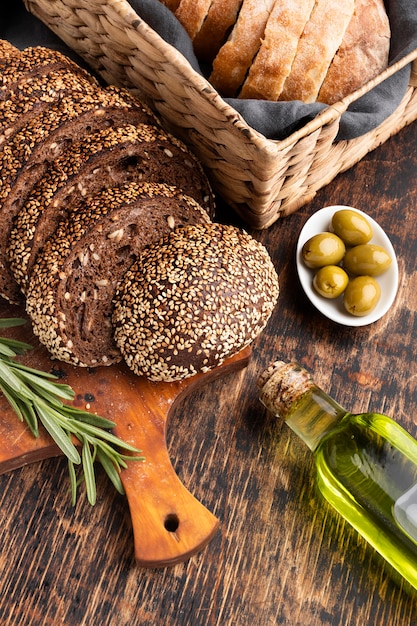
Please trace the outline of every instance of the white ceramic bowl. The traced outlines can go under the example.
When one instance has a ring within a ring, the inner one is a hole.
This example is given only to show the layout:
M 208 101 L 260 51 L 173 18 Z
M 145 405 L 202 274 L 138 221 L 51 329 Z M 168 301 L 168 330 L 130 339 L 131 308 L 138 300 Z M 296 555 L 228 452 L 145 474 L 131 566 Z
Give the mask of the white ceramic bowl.
M 302 286 L 310 301 L 320 312 L 333 321 L 346 326 L 362 326 L 370 324 L 381 318 L 389 309 L 393 303 L 398 289 L 398 265 L 394 249 L 389 239 L 381 227 L 370 216 L 355 208 L 341 205 L 334 205 L 319 210 L 305 223 L 298 240 L 296 256 L 296 261 L 299 278 Z M 355 211 L 366 218 L 372 227 L 373 236 L 370 242 L 384 247 L 392 258 L 392 263 L 385 273 L 376 278 L 381 286 L 381 297 L 375 308 L 367 316 L 357 317 L 347 312 L 343 304 L 343 296 L 333 299 L 328 299 L 321 296 L 313 289 L 313 278 L 315 271 L 307 267 L 302 258 L 302 248 L 305 242 L 313 236 L 322 232 L 329 231 L 332 217 L 335 212 L 341 209 L 350 209 Z

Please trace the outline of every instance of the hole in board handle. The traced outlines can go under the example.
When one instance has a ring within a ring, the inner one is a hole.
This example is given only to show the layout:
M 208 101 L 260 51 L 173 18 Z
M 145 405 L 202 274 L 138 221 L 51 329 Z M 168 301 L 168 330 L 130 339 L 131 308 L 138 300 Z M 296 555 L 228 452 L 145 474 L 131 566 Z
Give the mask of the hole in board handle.
M 170 514 L 165 517 L 164 525 L 165 529 L 169 532 L 175 533 L 178 529 L 179 525 L 179 519 L 177 515 L 175 514 Z

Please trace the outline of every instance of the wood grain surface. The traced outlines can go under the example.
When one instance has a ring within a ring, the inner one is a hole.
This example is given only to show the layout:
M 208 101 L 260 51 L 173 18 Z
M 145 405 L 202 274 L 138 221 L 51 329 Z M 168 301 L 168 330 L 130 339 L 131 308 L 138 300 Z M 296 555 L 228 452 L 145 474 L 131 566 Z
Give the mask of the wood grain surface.
M 104 475 L 98 472 L 98 501 L 95 507 L 89 506 L 82 492 L 74 509 L 69 500 L 66 462 L 61 458 L 47 459 L 0 476 L 0 624 L 16 626 L 89 626 L 98 624 L 112 626 L 302 626 L 417 626 L 417 596 L 368 545 L 325 504 L 315 489 L 313 460 L 308 450 L 289 430 L 266 413 L 257 398 L 256 377 L 273 358 L 297 359 L 311 371 L 319 384 L 352 411 L 373 410 L 391 415 L 415 437 L 417 433 L 417 182 L 417 127 L 414 123 L 323 189 L 308 206 L 266 231 L 253 234 L 268 247 L 280 276 L 281 292 L 278 305 L 264 334 L 253 344 L 253 355 L 248 367 L 197 389 L 173 409 L 167 432 L 169 456 L 181 481 L 220 521 L 219 530 L 202 552 L 177 566 L 155 569 L 140 568 L 135 562 L 132 525 L 127 499 L 116 494 Z M 399 294 L 390 312 L 377 323 L 357 329 L 341 327 L 323 318 L 309 303 L 298 284 L 294 262 L 296 239 L 307 218 L 317 209 L 330 204 L 349 204 L 369 213 L 387 231 L 399 256 L 400 280 Z M 237 221 L 224 207 L 222 219 Z

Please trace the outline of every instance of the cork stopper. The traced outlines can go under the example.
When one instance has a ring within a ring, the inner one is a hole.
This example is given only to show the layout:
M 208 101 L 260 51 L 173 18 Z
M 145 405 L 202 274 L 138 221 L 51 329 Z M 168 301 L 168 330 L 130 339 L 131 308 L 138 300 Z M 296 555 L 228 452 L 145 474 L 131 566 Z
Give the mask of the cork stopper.
M 258 380 L 258 385 L 260 388 L 260 399 L 267 409 L 279 417 L 285 420 L 293 408 L 306 393 L 312 389 L 315 385 L 310 375 L 306 370 L 296 363 L 286 363 L 282 361 L 276 361 L 269 366 L 260 376 Z

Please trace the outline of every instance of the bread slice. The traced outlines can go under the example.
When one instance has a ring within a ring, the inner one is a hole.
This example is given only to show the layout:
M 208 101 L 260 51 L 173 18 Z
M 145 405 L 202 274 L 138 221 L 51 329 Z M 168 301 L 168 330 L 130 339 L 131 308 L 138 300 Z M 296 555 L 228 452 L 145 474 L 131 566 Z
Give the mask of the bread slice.
M 13 220 L 23 205 L 26 197 L 34 183 L 48 168 L 48 164 L 56 158 L 74 142 L 83 138 L 98 129 L 106 129 L 114 125 L 124 124 L 129 121 L 133 124 L 152 123 L 155 119 L 148 109 L 140 106 L 126 91 L 115 88 L 103 89 L 94 86 L 86 91 L 69 88 L 44 110 L 28 115 L 26 125 L 18 132 L 4 140 L 0 156 L 0 166 L 2 173 L 2 184 L 0 188 L 0 231 L 3 235 L 0 239 L 0 295 L 11 302 L 20 301 L 21 294 L 8 264 L 6 250 Z
M 214 368 L 252 342 L 265 326 L 275 306 L 279 290 L 278 278 L 271 260 L 265 248 L 248 234 L 232 226 L 213 223 L 186 226 L 175 229 L 156 243 L 148 247 L 126 273 L 115 295 L 113 320 L 115 339 L 129 367 L 138 375 L 144 375 L 155 381 L 171 381 L 183 379 Z
M 34 75 L 30 75 L 17 83 L 5 99 L 0 100 L 0 148 L 16 133 L 23 128 L 33 116 L 40 114 L 51 105 L 58 103 L 63 96 L 70 90 L 75 93 L 87 94 L 98 88 L 98 83 L 93 77 L 83 72 L 79 72 L 71 66 L 65 66 Z
M 175 12 L 175 15 L 184 27 L 192 41 L 197 33 L 198 33 L 210 7 L 212 0 L 180 0 L 178 7 Z
M 269 18 L 265 30 L 265 34 L 259 51 L 251 66 L 247 77 L 239 95 L 240 98 L 247 98 L 262 99 L 274 101 L 278 100 L 286 80 L 291 71 L 292 66 L 302 34 L 315 4 L 315 0 L 277 0 Z
M 119 281 L 144 248 L 159 239 L 176 225 L 204 223 L 210 221 L 204 210 L 193 200 L 185 196 L 175 188 L 164 185 L 132 183 L 108 189 L 85 200 L 82 206 L 60 225 L 53 237 L 49 239 L 39 256 L 28 287 L 26 306 L 34 331 L 53 356 L 63 361 L 83 366 L 109 365 L 120 360 L 121 356 L 113 338 L 112 319 L 113 308 L 112 301 Z
M 60 221 L 64 220 L 82 201 L 85 196 L 100 192 L 104 188 L 129 181 L 163 183 L 177 186 L 207 209 L 209 214 L 213 213 L 211 188 L 198 163 L 181 143 L 160 129 L 142 124 L 138 126 L 128 125 L 100 130 L 75 145 L 53 163 L 35 185 L 25 203 L 16 214 L 12 224 L 9 220 L 7 258 L 11 273 L 24 293 L 36 258 L 46 241 L 54 232 Z
M 17 50 L 15 54 L 10 54 L 10 56 L 0 64 L 1 70 L 1 79 L 0 98 L 4 99 L 14 86 L 24 79 L 28 79 L 35 74 L 39 75 L 55 68 L 67 67 L 78 74 L 82 74 L 85 72 L 69 58 L 58 51 L 41 46 L 25 48 L 23 51 Z
M 345 34 L 343 41 L 329 68 L 318 95 L 318 100 L 331 105 L 347 95 L 352 93 L 381 72 L 387 67 L 390 44 L 390 26 L 383 0 L 355 0 L 355 10 Z
M 236 21 L 243 0 L 212 0 L 211 4 L 206 17 L 199 30 L 196 34 L 193 40 L 193 45 L 196 56 L 201 62 L 211 63 L 226 40 L 232 27 Z
M 223 45 L 214 60 L 211 74 L 209 80 L 218 91 L 225 97 L 233 97 L 239 92 L 251 64 L 259 49 L 269 17 L 276 0 L 244 0 L 236 22 L 227 42 Z
M 300 40 L 290 73 L 285 82 L 279 99 L 288 101 L 297 100 L 307 103 L 315 102 L 326 74 L 334 56 L 339 48 L 354 12 L 354 0 L 340 0 L 336 3 L 332 0 L 317 0 Z

